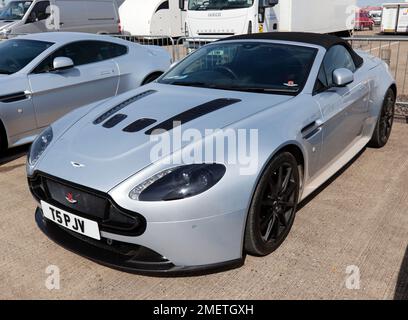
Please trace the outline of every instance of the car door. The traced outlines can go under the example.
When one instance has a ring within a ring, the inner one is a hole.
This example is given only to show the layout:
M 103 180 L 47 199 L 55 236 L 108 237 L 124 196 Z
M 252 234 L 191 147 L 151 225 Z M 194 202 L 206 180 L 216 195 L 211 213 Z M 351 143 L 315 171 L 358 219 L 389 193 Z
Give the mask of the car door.
M 369 88 L 360 69 L 356 69 L 354 62 L 350 53 L 343 45 L 338 45 L 333 47 L 327 52 L 320 70 L 318 80 L 316 85 L 314 98 L 320 106 L 322 113 L 321 125 L 323 130 L 323 146 L 321 156 L 321 166 L 326 166 L 336 159 L 340 154 L 352 146 L 362 134 L 364 126 L 364 122 L 368 116 L 368 108 Z M 333 72 L 340 68 L 346 68 L 354 72 L 354 81 L 348 85 L 343 87 L 335 87 L 333 80 Z
M 32 97 L 35 110 L 38 127 L 45 127 L 67 113 L 81 106 L 116 95 L 119 79 L 119 71 L 115 62 L 111 59 L 109 50 L 110 46 L 110 42 L 96 41 L 79 41 L 67 45 L 59 49 L 48 57 L 36 67 L 29 76 Z M 57 57 L 66 57 L 71 58 L 74 63 L 74 67 L 66 70 L 53 71 L 53 60 Z

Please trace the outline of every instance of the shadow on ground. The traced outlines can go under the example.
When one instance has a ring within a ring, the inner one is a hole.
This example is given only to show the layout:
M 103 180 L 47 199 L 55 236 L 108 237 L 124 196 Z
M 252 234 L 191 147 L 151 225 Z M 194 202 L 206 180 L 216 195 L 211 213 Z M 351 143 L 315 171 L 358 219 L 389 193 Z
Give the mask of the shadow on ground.
M 399 273 L 395 290 L 394 299 L 397 300 L 408 300 L 408 248 L 407 248 L 401 265 Z
M 27 153 L 29 149 L 29 145 L 24 145 L 26 146 L 22 146 L 10 149 L 0 153 L 0 172 L 6 170 L 10 171 L 6 168 L 2 168 L 2 166 L 19 158 L 26 156 Z

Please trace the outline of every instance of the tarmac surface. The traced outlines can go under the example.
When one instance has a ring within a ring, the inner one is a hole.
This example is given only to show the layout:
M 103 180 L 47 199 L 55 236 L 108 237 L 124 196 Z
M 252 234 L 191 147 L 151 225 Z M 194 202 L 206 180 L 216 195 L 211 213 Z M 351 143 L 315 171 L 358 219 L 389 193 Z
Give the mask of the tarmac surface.
M 408 124 L 396 123 L 389 144 L 381 150 L 365 149 L 356 159 L 305 203 L 299 211 L 293 229 L 284 244 L 274 253 L 267 257 L 257 258 L 248 256 L 243 267 L 221 273 L 202 276 L 181 278 L 156 278 L 124 273 L 107 268 L 71 253 L 53 243 L 38 229 L 34 219 L 35 203 L 28 190 L 25 173 L 25 147 L 10 151 L 0 161 L 0 299 L 327 299 L 408 299 Z M 49 290 L 49 272 L 57 273 L 50 266 L 58 267 L 60 279 L 60 289 Z

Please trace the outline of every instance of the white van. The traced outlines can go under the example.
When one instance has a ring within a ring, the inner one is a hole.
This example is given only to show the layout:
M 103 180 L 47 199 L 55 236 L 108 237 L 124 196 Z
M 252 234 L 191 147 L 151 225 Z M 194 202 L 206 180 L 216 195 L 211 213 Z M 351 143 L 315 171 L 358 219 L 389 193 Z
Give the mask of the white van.
M 62 31 L 83 32 L 105 34 L 116 34 L 121 33 L 119 14 L 116 0 L 29 0 L 25 1 L 21 0 L 11 0 L 0 14 L 0 35 L 34 33 L 52 31 Z
M 179 37 L 184 35 L 185 13 L 180 10 L 179 5 L 179 0 L 125 0 L 120 6 L 119 10 L 122 27 L 124 34 L 137 35 L 164 36 Z

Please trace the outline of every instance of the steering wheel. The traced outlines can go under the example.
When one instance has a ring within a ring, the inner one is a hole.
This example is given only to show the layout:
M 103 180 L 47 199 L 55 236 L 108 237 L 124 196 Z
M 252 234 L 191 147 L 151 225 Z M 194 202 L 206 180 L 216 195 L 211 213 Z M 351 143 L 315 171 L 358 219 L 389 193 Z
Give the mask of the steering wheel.
M 226 66 L 218 66 L 213 70 L 218 70 L 223 73 L 228 75 L 229 76 L 233 79 L 235 80 L 238 79 L 237 75 L 235 74 L 233 70 Z

